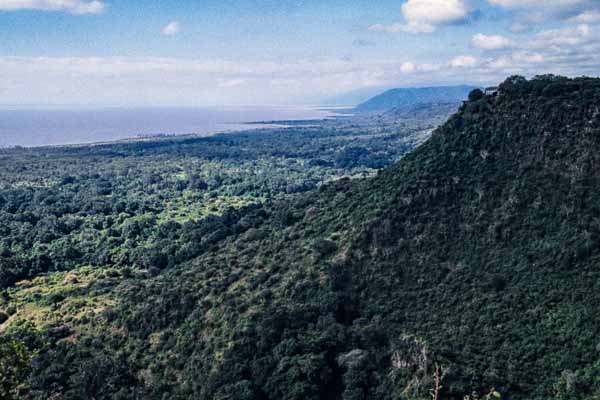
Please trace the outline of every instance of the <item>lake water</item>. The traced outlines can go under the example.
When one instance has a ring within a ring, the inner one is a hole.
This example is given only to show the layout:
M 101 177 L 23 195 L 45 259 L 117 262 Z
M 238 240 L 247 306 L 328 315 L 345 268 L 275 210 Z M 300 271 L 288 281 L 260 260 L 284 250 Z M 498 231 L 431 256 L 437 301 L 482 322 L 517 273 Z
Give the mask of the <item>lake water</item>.
M 312 108 L 292 107 L 252 107 L 226 108 L 132 108 L 128 109 L 118 108 L 62 110 L 34 110 L 8 109 L 0 110 L 0 147 L 25 146 L 36 146 L 90 143 L 112 141 L 143 136 L 166 134 L 195 134 L 208 135 L 220 132 L 257 128 L 261 125 L 245 125 L 244 123 L 262 121 L 306 120 L 332 117 L 332 112 Z

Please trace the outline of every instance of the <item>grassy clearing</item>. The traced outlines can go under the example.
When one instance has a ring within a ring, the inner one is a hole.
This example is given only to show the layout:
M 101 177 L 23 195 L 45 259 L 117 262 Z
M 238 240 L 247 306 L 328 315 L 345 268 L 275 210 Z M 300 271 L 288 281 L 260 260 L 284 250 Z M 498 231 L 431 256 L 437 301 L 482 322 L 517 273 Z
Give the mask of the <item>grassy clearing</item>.
M 56 272 L 19 282 L 14 288 L 8 290 L 0 304 L 0 309 L 4 309 L 9 316 L 8 320 L 0 325 L 0 333 L 18 329 L 22 327 L 32 327 L 36 330 L 42 331 L 59 327 L 68 327 L 71 338 L 86 329 L 87 325 L 102 319 L 102 312 L 117 304 L 113 289 L 118 285 L 120 276 L 116 271 L 108 269 L 93 269 L 89 267 L 83 267 L 67 272 Z

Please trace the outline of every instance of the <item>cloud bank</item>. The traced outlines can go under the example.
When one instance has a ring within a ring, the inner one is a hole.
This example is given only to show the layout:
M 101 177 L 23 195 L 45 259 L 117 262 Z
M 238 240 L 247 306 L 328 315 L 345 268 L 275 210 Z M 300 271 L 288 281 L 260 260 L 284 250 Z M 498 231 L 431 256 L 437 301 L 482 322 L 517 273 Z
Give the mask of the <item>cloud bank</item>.
M 200 106 L 253 104 L 251 105 L 317 103 L 338 94 L 369 87 L 417 86 L 468 83 L 484 85 L 496 83 L 513 74 L 531 76 L 542 73 L 552 73 L 566 75 L 597 75 L 600 62 L 600 36 L 597 27 L 581 24 L 524 35 L 523 39 L 508 46 L 504 38 L 483 34 L 475 35 L 473 49 L 479 54 L 459 54 L 445 58 L 432 56 L 428 59 L 384 58 L 327 58 L 305 59 L 284 62 L 252 60 L 240 61 L 212 59 L 142 58 L 119 57 L 0 57 L 0 97 L 5 104 L 18 105 L 44 104 L 49 105 L 74 104 L 83 105 Z
M 596 0 L 481 0 L 477 2 L 473 0 L 406 0 L 401 6 L 401 12 L 403 21 L 390 24 L 374 24 L 369 27 L 369 31 L 393 33 L 432 33 L 437 31 L 440 27 L 468 22 L 472 17 L 478 13 L 485 1 L 489 5 L 503 9 L 513 13 L 514 20 L 510 28 L 511 32 L 518 33 L 530 30 L 532 26 L 543 21 L 557 19 L 571 22 L 591 24 L 600 23 L 600 1 Z
M 507 10 L 514 13 L 514 17 L 515 21 L 510 30 L 517 33 L 528 30 L 545 21 L 564 21 L 580 23 L 595 23 L 600 22 L 600 2 L 597 0 L 487 0 L 490 4 Z
M 51 11 L 62 11 L 77 15 L 96 14 L 103 12 L 105 8 L 105 4 L 101 1 L 97 0 L 88 1 L 74 0 L 0 0 L 0 12 L 5 11 L 3 12 L 26 10 Z
M 474 47 L 485 50 L 497 50 L 509 48 L 513 46 L 513 41 L 503 36 L 499 35 L 487 35 L 479 33 L 474 35 L 471 42 Z
M 0 101 L 7 105 L 147 105 L 195 106 L 251 104 L 255 105 L 315 103 L 339 94 L 364 88 L 468 83 L 484 85 L 496 83 L 513 74 L 530 76 L 542 73 L 569 75 L 597 75 L 600 64 L 600 1 L 595 0 L 442 0 L 406 0 L 401 5 L 402 21 L 389 25 L 374 25 L 370 30 L 390 32 L 431 33 L 429 37 L 412 38 L 432 46 L 445 32 L 433 33 L 440 28 L 471 21 L 476 11 L 473 4 L 486 5 L 488 11 L 496 7 L 506 9 L 506 24 L 513 23 L 513 33 L 493 31 L 479 32 L 470 26 L 468 36 L 461 36 L 461 43 L 433 52 L 411 52 L 364 57 L 339 57 L 288 58 L 283 61 L 260 60 L 261 54 L 249 56 L 257 58 L 235 61 L 208 57 L 199 59 L 152 57 L 18 57 L 0 56 Z M 105 4 L 100 1 L 64 0 L 0 0 L 0 10 L 9 11 L 24 9 L 68 12 L 74 14 L 93 14 L 101 11 Z M 521 12 L 532 15 L 541 10 L 545 17 L 554 18 L 551 24 L 538 24 L 535 29 L 528 29 L 527 20 L 520 21 Z M 162 34 L 172 36 L 180 32 L 179 22 L 172 21 L 161 29 Z M 365 39 L 352 43 L 357 52 L 372 51 L 372 42 Z

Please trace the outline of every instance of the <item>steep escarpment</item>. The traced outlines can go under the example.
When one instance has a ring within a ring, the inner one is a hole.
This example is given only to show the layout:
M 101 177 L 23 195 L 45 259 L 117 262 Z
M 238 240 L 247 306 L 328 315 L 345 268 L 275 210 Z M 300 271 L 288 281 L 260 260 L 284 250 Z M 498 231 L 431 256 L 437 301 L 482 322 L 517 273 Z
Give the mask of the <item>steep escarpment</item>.
M 598 253 L 599 227 L 594 217 L 598 211 L 598 150 L 600 133 L 598 80 L 569 80 L 546 76 L 529 82 L 515 77 L 502 84 L 500 94 L 469 102 L 423 146 L 374 181 L 371 196 L 382 198 L 379 214 L 368 223 L 353 247 L 358 254 L 353 261 L 354 292 L 359 300 L 362 315 L 381 316 L 400 333 L 416 332 L 426 338 L 431 347 L 448 365 L 447 391 L 472 382 L 495 388 L 512 397 L 545 398 L 564 389 L 569 378 L 571 393 L 591 391 L 597 374 L 599 320 L 594 310 L 598 308 Z
M 118 288 L 118 301 L 108 305 L 92 328 L 63 340 L 50 340 L 36 359 L 30 384 L 32 396 L 64 395 L 68 398 L 86 398 L 261 399 L 424 399 L 441 382 L 439 399 L 497 392 L 510 399 L 585 399 L 600 395 L 600 175 L 600 80 L 544 76 L 528 81 L 519 77 L 508 78 L 494 95 L 475 94 L 427 142 L 376 177 L 358 180 L 342 179 L 290 200 L 251 207 L 230 216 L 226 223 L 233 233 L 213 243 L 201 255 L 170 267 L 151 279 L 137 280 L 126 277 Z M 192 235 L 189 242 L 203 240 Z

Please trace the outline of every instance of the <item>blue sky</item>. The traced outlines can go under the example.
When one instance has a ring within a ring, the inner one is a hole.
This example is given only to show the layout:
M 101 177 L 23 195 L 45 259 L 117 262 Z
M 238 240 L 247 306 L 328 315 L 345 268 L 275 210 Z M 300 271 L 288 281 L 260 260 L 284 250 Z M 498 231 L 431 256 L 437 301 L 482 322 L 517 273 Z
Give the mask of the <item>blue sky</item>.
M 207 0 L 200 1 L 127 0 L 0 0 L 0 105 L 214 105 L 322 103 L 348 92 L 392 87 L 467 83 L 484 85 L 494 83 L 511 74 L 517 73 L 529 76 L 548 72 L 572 75 L 597 75 L 600 64 L 600 2 L 596 0 Z

